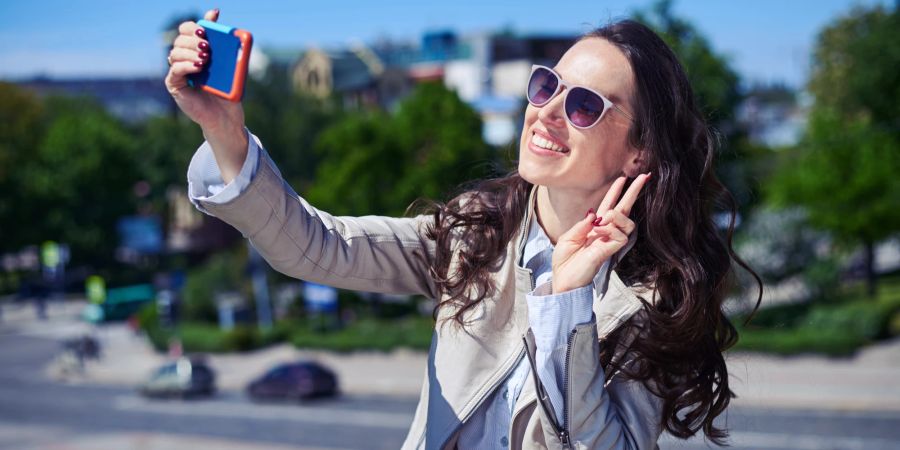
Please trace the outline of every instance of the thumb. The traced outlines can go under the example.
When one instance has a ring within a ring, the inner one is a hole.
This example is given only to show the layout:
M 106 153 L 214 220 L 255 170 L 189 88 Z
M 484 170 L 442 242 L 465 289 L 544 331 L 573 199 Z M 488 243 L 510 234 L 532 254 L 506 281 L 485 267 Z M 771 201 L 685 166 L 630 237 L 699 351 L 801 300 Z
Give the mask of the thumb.
M 560 241 L 574 241 L 579 242 L 584 240 L 593 227 L 593 222 L 596 217 L 594 210 L 590 208 L 585 217 L 574 225 L 560 237 Z
M 212 10 L 207 11 L 204 15 L 204 19 L 210 21 L 214 22 L 217 21 L 219 14 L 219 9 L 217 8 Z

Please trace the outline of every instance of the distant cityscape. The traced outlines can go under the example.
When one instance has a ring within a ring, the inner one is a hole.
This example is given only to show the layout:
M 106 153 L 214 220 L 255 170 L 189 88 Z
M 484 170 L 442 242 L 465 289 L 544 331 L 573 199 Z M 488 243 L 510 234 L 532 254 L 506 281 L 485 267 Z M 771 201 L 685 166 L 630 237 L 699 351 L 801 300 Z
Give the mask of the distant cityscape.
M 342 48 L 273 49 L 254 47 L 250 62 L 250 76 L 260 79 L 270 70 L 286 71 L 296 91 L 321 98 L 337 96 L 346 108 L 380 108 L 390 111 L 418 82 L 439 81 L 454 91 L 480 114 L 483 122 L 483 139 L 493 146 L 510 145 L 519 132 L 525 105 L 524 88 L 532 64 L 553 65 L 576 39 L 577 35 L 541 34 L 520 34 L 507 30 L 465 35 L 446 30 L 425 33 L 417 43 L 399 42 L 386 40 L 369 44 L 359 43 Z M 58 94 L 89 97 L 100 103 L 112 114 L 126 122 L 136 123 L 158 115 L 174 114 L 175 106 L 164 87 L 161 76 L 117 78 L 57 79 L 42 77 L 20 80 L 18 84 L 41 95 Z M 750 88 L 737 114 L 738 123 L 745 128 L 753 142 L 776 148 L 796 144 L 805 125 L 807 102 L 783 86 Z

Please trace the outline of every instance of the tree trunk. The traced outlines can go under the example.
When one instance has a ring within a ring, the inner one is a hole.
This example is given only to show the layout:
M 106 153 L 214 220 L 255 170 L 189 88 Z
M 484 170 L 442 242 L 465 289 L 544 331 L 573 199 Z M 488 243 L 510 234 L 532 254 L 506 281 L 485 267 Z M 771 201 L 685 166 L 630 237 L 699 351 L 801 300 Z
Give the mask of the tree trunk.
M 870 298 L 875 299 L 877 292 L 877 275 L 875 269 L 875 243 L 867 239 L 864 244 L 865 256 L 864 266 L 867 288 L 867 293 Z

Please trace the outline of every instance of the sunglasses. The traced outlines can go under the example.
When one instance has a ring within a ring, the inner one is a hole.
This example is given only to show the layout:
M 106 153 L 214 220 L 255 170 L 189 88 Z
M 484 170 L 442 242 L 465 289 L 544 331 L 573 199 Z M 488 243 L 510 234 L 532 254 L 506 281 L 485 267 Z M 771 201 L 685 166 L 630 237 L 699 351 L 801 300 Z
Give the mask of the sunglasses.
M 629 119 L 633 121 L 633 117 L 604 96 L 589 88 L 565 83 L 557 72 L 547 67 L 539 65 L 533 65 L 526 92 L 527 101 L 536 107 L 541 107 L 549 103 L 564 87 L 566 90 L 564 104 L 565 114 L 569 123 L 577 128 L 584 129 L 592 127 L 599 122 L 608 110 L 614 109 Z

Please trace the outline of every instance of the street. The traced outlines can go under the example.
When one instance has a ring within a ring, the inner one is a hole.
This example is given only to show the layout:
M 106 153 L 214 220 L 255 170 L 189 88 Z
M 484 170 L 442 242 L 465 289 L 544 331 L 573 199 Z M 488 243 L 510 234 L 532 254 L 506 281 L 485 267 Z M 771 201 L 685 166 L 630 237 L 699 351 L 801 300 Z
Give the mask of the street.
M 259 404 L 249 401 L 238 391 L 226 389 L 210 400 L 184 401 L 146 400 L 127 387 L 61 383 L 46 377 L 44 369 L 61 350 L 58 339 L 23 334 L 8 330 L 0 333 L 0 434 L 0 449 L 153 449 L 206 448 L 279 450 L 290 448 L 313 449 L 396 449 L 401 445 L 415 409 L 415 397 L 407 395 L 367 395 L 351 393 L 334 400 L 322 400 L 301 404 Z M 727 418 L 735 449 L 900 449 L 900 412 L 848 411 L 750 407 L 738 405 L 731 408 Z M 682 441 L 664 435 L 659 444 L 664 449 L 708 448 L 701 438 Z

